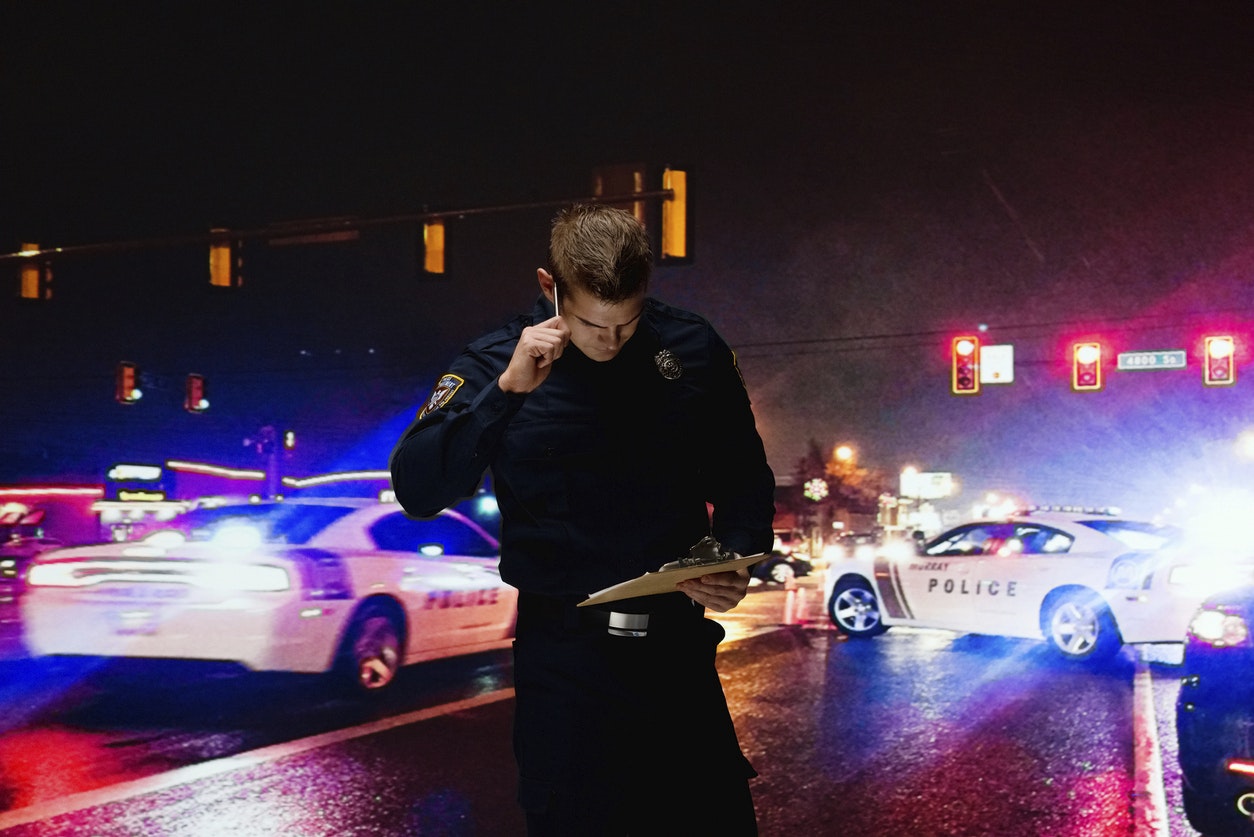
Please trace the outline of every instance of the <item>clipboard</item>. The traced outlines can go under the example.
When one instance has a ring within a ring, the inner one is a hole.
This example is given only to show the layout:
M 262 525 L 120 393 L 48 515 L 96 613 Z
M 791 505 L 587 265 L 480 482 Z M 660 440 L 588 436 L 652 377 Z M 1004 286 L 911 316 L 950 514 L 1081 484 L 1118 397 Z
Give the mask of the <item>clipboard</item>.
M 679 566 L 677 562 L 665 565 L 657 571 L 646 573 L 636 578 L 610 586 L 591 594 L 576 606 L 580 607 L 631 598 L 673 592 L 678 582 L 713 573 L 734 571 L 751 566 L 768 557 L 768 553 L 759 553 L 754 555 L 737 557 L 730 560 Z

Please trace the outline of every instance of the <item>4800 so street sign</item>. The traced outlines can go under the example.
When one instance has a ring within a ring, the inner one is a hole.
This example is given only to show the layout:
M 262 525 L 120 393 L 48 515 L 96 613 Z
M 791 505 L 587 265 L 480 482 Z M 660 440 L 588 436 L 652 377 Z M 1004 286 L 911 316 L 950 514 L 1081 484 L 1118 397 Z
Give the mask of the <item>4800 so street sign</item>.
M 1187 367 L 1186 350 L 1164 350 L 1162 351 L 1142 351 L 1121 353 L 1117 355 L 1117 370 L 1144 370 L 1183 369 Z

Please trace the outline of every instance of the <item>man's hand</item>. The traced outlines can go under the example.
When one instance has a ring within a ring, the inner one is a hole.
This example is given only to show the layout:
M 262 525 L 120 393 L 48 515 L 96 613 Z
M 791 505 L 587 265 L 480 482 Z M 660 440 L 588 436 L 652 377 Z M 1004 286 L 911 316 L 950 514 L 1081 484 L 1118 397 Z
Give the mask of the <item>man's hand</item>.
M 513 393 L 530 393 L 540 386 L 547 378 L 554 362 L 560 357 L 570 338 L 570 331 L 561 317 L 556 316 L 536 325 L 524 328 L 506 370 L 499 377 L 498 384 L 503 391 Z
M 747 567 L 736 571 L 713 573 L 679 582 L 676 587 L 694 601 L 716 612 L 725 612 L 735 607 L 746 596 L 750 574 Z

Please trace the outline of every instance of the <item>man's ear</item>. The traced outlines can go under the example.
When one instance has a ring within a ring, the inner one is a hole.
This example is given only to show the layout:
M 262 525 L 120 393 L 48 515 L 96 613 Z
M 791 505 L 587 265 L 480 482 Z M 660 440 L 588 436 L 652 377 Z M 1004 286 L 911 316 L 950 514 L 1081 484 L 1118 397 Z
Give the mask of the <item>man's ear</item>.
M 555 301 L 556 291 L 556 284 L 555 280 L 549 272 L 542 268 L 538 268 L 537 273 L 538 282 L 543 295 L 552 302 Z

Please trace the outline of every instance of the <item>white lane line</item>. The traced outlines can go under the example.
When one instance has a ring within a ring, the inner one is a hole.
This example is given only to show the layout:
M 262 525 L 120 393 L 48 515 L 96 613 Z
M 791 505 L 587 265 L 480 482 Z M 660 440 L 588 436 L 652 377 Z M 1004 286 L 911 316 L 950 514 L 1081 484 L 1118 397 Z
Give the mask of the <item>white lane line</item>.
M 296 754 L 441 716 L 512 698 L 515 689 L 506 688 L 462 700 L 369 723 L 265 747 L 94 790 L 72 794 L 42 803 L 0 813 L 0 830 L 43 820 L 92 807 L 108 804 L 144 794 L 167 789 L 217 775 L 254 766 Z
M 1133 832 L 1136 837 L 1170 837 L 1167 813 L 1151 675 L 1147 664 L 1138 656 L 1133 685 L 1133 734 L 1135 770 L 1133 794 Z

